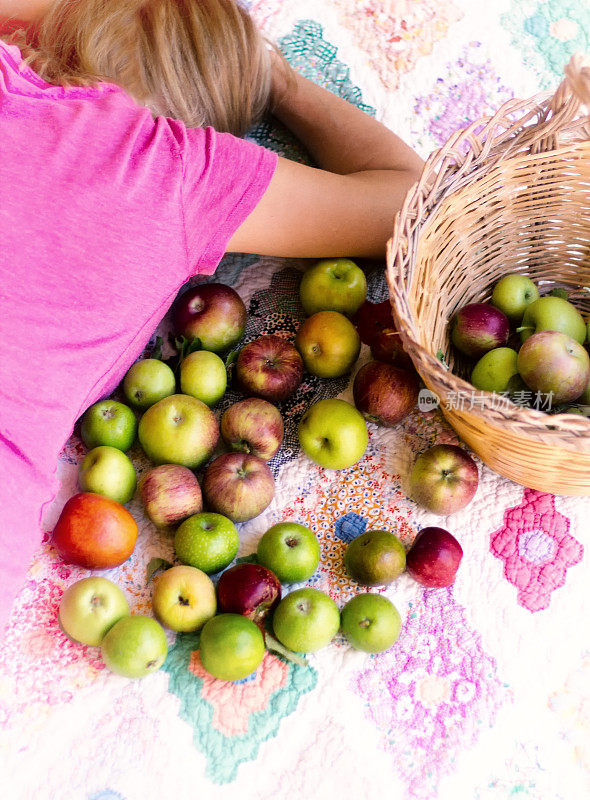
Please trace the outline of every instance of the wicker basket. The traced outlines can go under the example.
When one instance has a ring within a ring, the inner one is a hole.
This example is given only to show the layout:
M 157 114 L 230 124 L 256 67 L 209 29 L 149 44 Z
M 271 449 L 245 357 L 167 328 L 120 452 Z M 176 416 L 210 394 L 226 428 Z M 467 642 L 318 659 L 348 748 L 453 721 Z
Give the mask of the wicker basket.
M 443 148 L 430 155 L 419 184 L 412 189 L 395 221 L 394 233 L 388 248 L 387 275 L 394 316 L 405 346 L 427 387 L 440 398 L 441 410 L 461 438 L 496 472 L 528 487 L 565 495 L 590 495 L 590 419 L 570 413 L 552 415 L 509 402 L 499 403 L 496 395 L 476 391 L 468 381 L 470 365 L 462 361 L 450 346 L 448 323 L 456 310 L 468 302 L 489 301 L 493 284 L 509 271 L 529 274 L 543 294 L 558 286 L 567 288 L 586 319 L 590 313 L 590 119 L 582 114 L 582 106 L 590 107 L 590 66 L 584 66 L 581 56 L 574 56 L 565 70 L 565 78 L 553 96 L 505 103 L 493 117 L 484 118 L 452 136 Z M 437 356 L 442 351 L 448 370 Z

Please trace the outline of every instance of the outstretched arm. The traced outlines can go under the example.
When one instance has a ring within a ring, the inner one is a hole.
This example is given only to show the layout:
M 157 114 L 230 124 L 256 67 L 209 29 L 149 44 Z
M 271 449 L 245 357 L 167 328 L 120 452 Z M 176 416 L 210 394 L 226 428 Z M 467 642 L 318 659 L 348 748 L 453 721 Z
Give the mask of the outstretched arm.
M 295 73 L 290 78 L 277 69 L 272 93 L 275 99 L 274 113 L 300 140 L 318 165 L 318 169 L 280 158 L 276 172 L 259 204 L 233 236 L 228 249 L 232 252 L 254 252 L 259 254 L 292 257 L 360 256 L 380 258 L 384 256 L 386 243 L 392 232 L 393 217 L 399 209 L 408 190 L 419 178 L 423 163 L 417 154 L 389 129 L 353 105 Z

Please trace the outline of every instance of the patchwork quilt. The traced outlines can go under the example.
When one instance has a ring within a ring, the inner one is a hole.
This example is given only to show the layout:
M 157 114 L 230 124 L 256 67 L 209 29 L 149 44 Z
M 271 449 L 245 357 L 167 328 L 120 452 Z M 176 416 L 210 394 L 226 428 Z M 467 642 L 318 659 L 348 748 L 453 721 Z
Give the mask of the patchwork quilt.
M 259 538 L 273 523 L 290 519 L 312 527 L 321 543 L 321 564 L 308 584 L 326 591 L 341 606 L 362 589 L 347 576 L 341 559 L 348 542 L 369 528 L 394 531 L 407 547 L 421 527 L 435 524 L 449 529 L 461 542 L 465 556 L 453 587 L 426 591 L 405 574 L 382 592 L 397 605 L 403 627 L 395 647 L 377 656 L 353 650 L 341 635 L 301 666 L 267 652 L 256 674 L 235 683 L 215 680 L 200 666 L 198 634 L 169 634 L 169 655 L 161 671 L 135 682 L 109 673 L 97 649 L 71 642 L 58 628 L 57 611 L 64 589 L 89 572 L 63 563 L 52 547 L 50 533 L 67 498 L 77 491 L 77 467 L 86 450 L 75 434 L 60 458 L 61 492 L 44 519 L 46 534 L 17 600 L 0 653 L 0 745 L 3 795 L 10 800 L 160 800 L 164 797 L 246 800 L 391 798 L 397 800 L 569 800 L 590 796 L 590 613 L 589 570 L 590 498 L 568 498 L 532 490 L 499 477 L 478 461 L 480 484 L 473 503 L 448 519 L 433 516 L 408 499 L 407 474 L 415 456 L 433 444 L 458 441 L 438 411 L 414 412 L 392 430 L 369 424 L 369 446 L 359 464 L 337 472 L 318 468 L 299 450 L 295 426 L 310 403 L 325 396 L 352 400 L 350 377 L 325 381 L 307 376 L 294 397 L 281 406 L 287 435 L 280 453 L 270 462 L 276 481 L 276 496 L 264 514 L 240 526 L 240 557 L 254 552 Z M 590 5 L 579 0 L 252 0 L 246 5 L 296 69 L 382 120 L 426 156 L 457 129 L 498 108 L 507 99 L 555 89 L 572 52 L 590 52 Z M 303 317 L 297 292 L 305 262 L 233 255 L 223 261 L 214 279 L 234 286 L 249 307 L 246 341 L 271 332 L 292 339 Z M 136 498 L 129 505 L 141 528 L 136 551 L 122 567 L 102 573 L 122 587 L 134 612 L 151 613 L 151 584 L 146 582 L 146 567 L 152 558 L 173 559 L 172 539 L 150 524 Z M 253 138 L 293 159 L 306 160 L 306 154 L 285 130 L 265 123 L 252 132 Z M 381 264 L 369 273 L 369 298 L 377 302 L 388 296 Z M 131 452 L 139 474 L 150 466 L 138 449 Z M 239 398 L 230 391 L 218 411 Z M 364 345 L 359 364 L 371 357 Z

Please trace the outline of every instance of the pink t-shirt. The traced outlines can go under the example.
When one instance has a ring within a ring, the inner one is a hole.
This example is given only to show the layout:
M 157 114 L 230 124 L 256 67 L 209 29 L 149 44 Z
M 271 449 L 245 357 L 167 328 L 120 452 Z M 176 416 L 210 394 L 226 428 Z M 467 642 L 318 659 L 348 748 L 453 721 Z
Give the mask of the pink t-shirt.
M 213 273 L 230 238 L 260 200 L 276 168 L 276 155 L 252 143 L 210 129 L 187 129 L 182 123 L 164 118 L 155 119 L 116 85 L 67 88 L 50 86 L 22 63 L 19 48 L 0 43 L 0 630 L 25 576 L 30 559 L 39 542 L 42 507 L 55 496 L 57 458 L 78 417 L 91 404 L 112 391 L 143 348 L 184 282 L 195 273 Z

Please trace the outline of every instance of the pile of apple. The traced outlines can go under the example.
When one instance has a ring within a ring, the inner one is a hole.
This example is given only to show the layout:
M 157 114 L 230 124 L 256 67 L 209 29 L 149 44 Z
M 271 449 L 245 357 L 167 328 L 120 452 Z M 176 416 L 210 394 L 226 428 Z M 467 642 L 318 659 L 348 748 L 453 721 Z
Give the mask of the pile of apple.
M 387 599 L 375 594 L 357 595 L 341 612 L 330 596 L 309 587 L 293 591 L 281 600 L 281 585 L 307 581 L 319 565 L 319 545 L 313 531 L 294 523 L 278 523 L 260 538 L 255 563 L 232 564 L 239 549 L 238 523 L 256 518 L 274 497 L 274 477 L 267 463 L 280 449 L 285 428 L 278 405 L 293 394 L 307 373 L 327 379 L 349 374 L 358 358 L 362 342 L 370 346 L 373 359 L 358 370 L 353 383 L 354 405 L 337 398 L 312 403 L 299 421 L 298 434 L 302 450 L 321 467 L 340 470 L 360 460 L 368 443 L 367 421 L 392 427 L 415 407 L 420 382 L 393 326 L 389 302 L 367 303 L 364 271 L 346 258 L 315 263 L 303 276 L 299 297 L 307 315 L 292 342 L 277 335 L 263 335 L 238 349 L 234 372 L 235 383 L 245 396 L 217 416 L 213 409 L 227 392 L 228 366 L 221 356 L 237 347 L 244 333 L 247 315 L 244 303 L 232 288 L 221 284 L 203 284 L 180 295 L 172 311 L 176 334 L 192 346 L 181 358 L 176 375 L 170 364 L 156 358 L 141 358 L 128 371 L 120 387 L 126 403 L 111 398 L 94 404 L 81 419 L 80 434 L 89 451 L 79 466 L 80 493 L 67 500 L 53 533 L 53 544 L 64 560 L 90 570 L 115 568 L 131 557 L 138 535 L 137 524 L 126 506 L 138 488 L 135 468 L 126 453 L 137 439 L 154 466 L 143 474 L 138 490 L 147 516 L 159 528 L 173 535 L 177 565 L 168 567 L 154 582 L 153 616 L 131 614 L 122 590 L 103 577 L 89 577 L 66 590 L 58 613 L 62 628 L 73 640 L 100 647 L 106 665 L 116 673 L 138 678 L 159 668 L 167 655 L 166 636 L 161 624 L 176 631 L 201 631 L 200 648 L 203 667 L 216 677 L 233 681 L 254 671 L 266 648 L 309 653 L 328 643 L 340 627 L 354 646 L 377 653 L 392 645 L 399 633 L 399 613 Z M 392 532 L 370 532 L 372 546 L 365 549 L 366 534 L 348 548 L 345 564 L 352 577 L 366 586 L 387 585 L 405 568 L 427 587 L 452 583 L 462 552 L 453 535 L 437 527 L 420 532 L 408 554 Z M 410 480 L 412 496 L 432 512 L 447 515 L 462 508 L 473 498 L 478 482 L 477 466 L 462 448 L 439 444 L 417 458 Z M 264 629 L 271 610 L 272 632 Z M 221 441 L 228 452 L 215 454 Z M 216 587 L 209 576 L 221 573 Z
M 199 648 L 202 667 L 217 679 L 234 681 L 247 677 L 258 668 L 268 648 L 298 663 L 306 663 L 297 654 L 315 652 L 329 643 L 340 629 L 354 648 L 371 653 L 380 653 L 392 647 L 401 632 L 401 618 L 394 604 L 381 594 L 359 593 L 340 610 L 330 595 L 311 587 L 296 589 L 282 598 L 282 584 L 302 583 L 312 576 L 320 561 L 319 543 L 311 529 L 294 522 L 279 523 L 269 528 L 259 541 L 256 556 L 221 571 L 216 588 L 209 574 L 233 557 L 237 533 L 228 519 L 196 521 L 193 515 L 178 530 L 174 541 L 181 565 L 169 567 L 156 578 L 152 598 L 154 617 L 130 614 L 126 597 L 118 586 L 104 577 L 89 577 L 72 584 L 63 595 L 59 610 L 59 621 L 64 632 L 77 642 L 101 647 L 102 660 L 114 673 L 130 678 L 144 677 L 162 667 L 169 649 L 163 626 L 183 634 L 200 631 Z M 453 584 L 463 553 L 456 539 L 444 529 L 432 527 L 420 530 L 407 554 L 399 538 L 387 530 L 366 531 L 347 546 L 344 559 L 346 570 L 361 586 L 388 586 L 406 570 L 424 587 L 439 588 Z
M 479 390 L 504 394 L 526 406 L 527 395 L 540 410 L 581 411 L 579 407 L 590 405 L 590 358 L 583 344 L 590 341 L 590 321 L 586 322 L 576 307 L 566 299 L 564 290 L 555 290 L 549 295 L 540 297 L 538 288 L 530 278 L 521 274 L 509 274 L 500 279 L 493 288 L 491 303 L 475 303 L 464 306 L 454 316 L 451 322 L 451 339 L 456 348 L 471 359 L 478 359 L 471 371 L 471 383 Z

